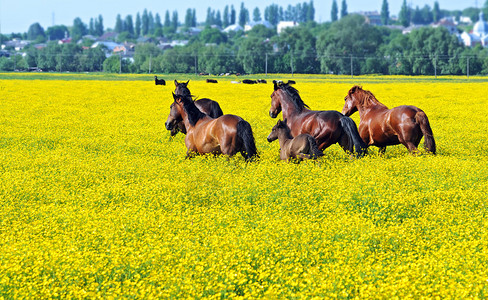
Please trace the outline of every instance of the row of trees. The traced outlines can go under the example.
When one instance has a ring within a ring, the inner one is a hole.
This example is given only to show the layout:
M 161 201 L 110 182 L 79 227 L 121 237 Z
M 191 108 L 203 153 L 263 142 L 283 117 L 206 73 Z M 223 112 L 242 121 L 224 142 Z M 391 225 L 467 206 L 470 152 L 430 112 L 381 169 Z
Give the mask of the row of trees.
M 448 74 L 469 74 L 488 74 L 488 50 L 481 47 L 469 48 L 465 47 L 444 28 L 424 27 L 404 36 L 400 31 L 384 27 L 370 26 L 361 15 L 350 14 L 333 23 L 318 24 L 314 22 L 304 23 L 297 27 L 287 28 L 283 34 L 275 35 L 274 30 L 258 24 L 244 36 L 243 32 L 228 36 L 215 29 L 208 27 L 188 45 L 162 51 L 154 43 L 137 44 L 133 61 L 124 59 L 117 55 L 106 58 L 103 49 L 99 48 L 84 50 L 80 46 L 72 44 L 62 45 L 51 43 L 44 49 L 32 48 L 28 50 L 26 57 L 0 58 L 0 69 L 10 71 L 16 68 L 39 67 L 46 71 L 94 71 L 148 73 L 182 73 L 205 72 L 215 74 L 231 72 L 248 73 L 302 73 L 365 74 L 403 74 L 407 75 Z

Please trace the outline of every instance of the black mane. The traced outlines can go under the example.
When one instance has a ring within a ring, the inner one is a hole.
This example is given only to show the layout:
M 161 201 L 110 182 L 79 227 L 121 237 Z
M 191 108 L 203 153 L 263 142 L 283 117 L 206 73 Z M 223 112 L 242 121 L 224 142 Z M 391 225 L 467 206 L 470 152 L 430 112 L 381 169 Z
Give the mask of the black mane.
M 297 90 L 293 87 L 287 84 L 283 84 L 278 87 L 281 89 L 285 92 L 288 93 L 291 98 L 292 99 L 295 106 L 300 113 L 302 111 L 304 107 L 309 108 L 311 108 L 309 106 L 304 103 L 299 94 L 298 90 Z
M 183 103 L 183 107 L 186 112 L 188 116 L 188 120 L 191 126 L 195 126 L 198 121 L 199 120 L 205 117 L 206 115 L 197 108 L 193 100 L 191 95 L 178 95 Z

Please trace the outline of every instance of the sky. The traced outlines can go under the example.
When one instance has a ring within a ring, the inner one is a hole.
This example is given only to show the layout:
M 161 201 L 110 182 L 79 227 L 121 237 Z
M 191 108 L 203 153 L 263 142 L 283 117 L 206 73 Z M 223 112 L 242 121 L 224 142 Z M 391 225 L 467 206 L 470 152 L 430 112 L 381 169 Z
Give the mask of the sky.
M 75 17 L 80 17 L 85 24 L 89 24 L 90 18 L 94 18 L 101 14 L 103 18 L 105 28 L 113 28 L 118 13 L 124 18 L 130 14 L 134 17 L 138 12 L 142 13 L 145 8 L 154 14 L 159 13 L 163 21 L 166 10 L 172 11 L 178 10 L 179 22 L 183 22 L 187 8 L 196 8 L 197 21 L 201 22 L 205 20 L 208 7 L 222 12 L 226 5 L 233 5 L 238 14 L 242 1 L 251 14 L 255 7 L 259 7 L 262 16 L 266 6 L 276 4 L 285 8 L 289 5 L 294 5 L 305 2 L 310 2 L 310 0 L 295 1 L 287 0 L 274 1 L 270 0 L 213 0 L 209 1 L 195 0 L 174 1 L 160 0 L 75 0 L 0 0 L 0 33 L 7 34 L 14 32 L 27 32 L 30 25 L 37 22 L 45 29 L 53 25 L 62 25 L 71 26 Z M 346 0 L 348 12 L 369 11 L 381 11 L 382 0 L 373 0 L 369 1 L 359 0 Z M 484 4 L 484 0 L 469 0 L 465 1 L 453 0 L 438 0 L 441 9 L 456 10 L 461 10 L 467 7 L 479 7 Z M 314 0 L 315 12 L 315 21 L 324 22 L 330 20 L 330 11 L 332 4 L 332 0 Z M 390 15 L 397 15 L 404 0 L 388 0 Z M 413 7 L 419 6 L 421 8 L 426 4 L 433 8 L 434 0 L 406 0 Z M 339 8 L 343 0 L 337 0 Z

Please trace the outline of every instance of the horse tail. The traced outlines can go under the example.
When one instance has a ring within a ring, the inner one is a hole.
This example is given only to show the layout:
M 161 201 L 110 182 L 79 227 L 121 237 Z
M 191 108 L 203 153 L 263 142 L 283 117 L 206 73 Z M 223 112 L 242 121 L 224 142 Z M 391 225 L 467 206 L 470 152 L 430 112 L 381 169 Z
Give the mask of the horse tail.
M 255 141 L 250 124 L 246 121 L 244 120 L 240 120 L 237 124 L 237 135 L 240 139 L 245 150 L 240 152 L 244 157 L 246 161 L 249 161 L 253 159 L 253 157 L 259 157 L 257 153 L 257 149 L 255 143 Z
M 210 114 L 208 115 L 213 118 L 215 118 L 214 119 L 219 117 L 223 115 L 223 112 L 220 106 L 217 102 L 213 102 Z
M 319 149 L 315 139 L 310 135 L 308 135 L 307 138 L 308 142 L 310 146 L 310 153 L 312 158 L 315 159 L 324 155 L 322 151 Z
M 432 130 L 427 116 L 423 111 L 420 111 L 416 113 L 415 118 L 416 120 L 419 124 L 422 132 L 424 136 L 424 145 L 427 150 L 433 154 L 436 154 L 436 144 L 434 139 Z
M 344 149 L 350 151 L 351 153 L 356 152 L 356 157 L 360 157 L 364 156 L 367 150 L 367 146 L 360 136 L 355 122 L 350 117 L 344 116 L 340 120 L 343 130 L 347 137 L 348 141 L 345 144 L 347 145 L 341 144 Z

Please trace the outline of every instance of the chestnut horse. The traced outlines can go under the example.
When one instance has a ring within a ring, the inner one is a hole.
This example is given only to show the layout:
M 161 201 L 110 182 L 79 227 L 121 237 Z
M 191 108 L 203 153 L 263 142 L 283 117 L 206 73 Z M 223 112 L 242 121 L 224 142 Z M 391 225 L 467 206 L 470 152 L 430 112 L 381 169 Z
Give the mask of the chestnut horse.
M 204 154 L 209 153 L 233 156 L 239 151 L 248 162 L 258 156 L 252 131 L 250 124 L 239 116 L 227 114 L 214 119 L 203 113 L 196 107 L 195 102 L 190 95 L 175 95 L 173 92 L 174 104 L 171 108 L 170 115 L 182 118 L 186 128 L 187 134 L 185 138 L 185 142 L 187 149 L 187 158 L 195 154 Z M 166 122 L 166 126 L 168 130 L 172 129 L 173 123 Z
M 217 102 L 207 98 L 203 98 L 195 101 L 195 104 L 199 110 L 213 118 L 221 117 L 223 114 L 222 110 Z M 187 86 L 190 81 L 184 82 L 180 82 L 174 81 L 176 87 L 174 93 L 180 95 L 178 94 L 185 95 L 191 95 L 191 94 Z M 186 129 L 183 122 L 181 118 L 173 121 L 175 123 L 172 130 L 170 131 L 170 135 L 173 136 L 180 132 L 186 135 Z
M 277 124 L 273 127 L 271 132 L 267 138 L 268 142 L 271 142 L 277 139 L 279 140 L 280 148 L 280 158 L 283 160 L 287 160 L 291 158 L 308 159 L 316 159 L 324 154 L 319 150 L 315 140 L 311 135 L 307 134 L 300 134 L 294 138 L 291 134 L 290 129 L 286 124 L 286 118 L 284 121 L 278 120 Z
M 430 152 L 436 154 L 436 146 L 432 131 L 426 114 L 420 109 L 414 106 L 404 105 L 389 109 L 384 104 L 380 103 L 370 91 L 364 90 L 359 86 L 353 86 L 349 91 L 345 99 L 345 104 L 342 113 L 349 116 L 358 110 L 360 115 L 359 132 L 361 137 L 366 144 L 377 146 L 381 154 L 385 152 L 386 146 L 393 145 L 402 144 L 412 153 L 416 152 L 423 135 L 425 148 Z
M 299 134 L 308 133 L 314 137 L 320 150 L 322 150 L 337 142 L 346 152 L 355 153 L 357 157 L 363 156 L 366 152 L 367 145 L 363 141 L 359 135 L 355 122 L 349 117 L 345 116 L 337 111 L 313 111 L 303 102 L 299 95 L 298 91 L 287 83 L 279 83 L 273 80 L 274 86 L 274 91 L 271 96 L 272 99 L 269 113 L 272 118 L 276 118 L 281 111 L 283 112 L 283 117 L 291 131 L 292 136 L 298 136 Z

